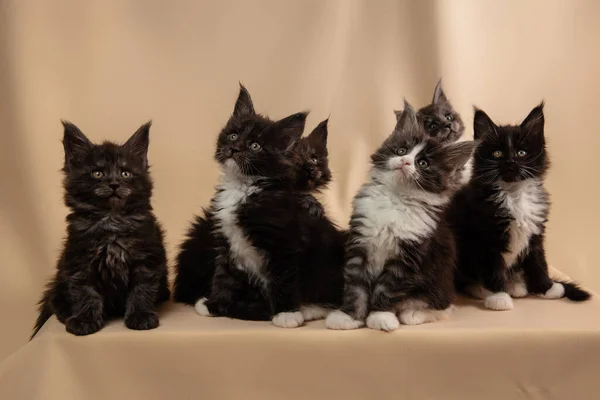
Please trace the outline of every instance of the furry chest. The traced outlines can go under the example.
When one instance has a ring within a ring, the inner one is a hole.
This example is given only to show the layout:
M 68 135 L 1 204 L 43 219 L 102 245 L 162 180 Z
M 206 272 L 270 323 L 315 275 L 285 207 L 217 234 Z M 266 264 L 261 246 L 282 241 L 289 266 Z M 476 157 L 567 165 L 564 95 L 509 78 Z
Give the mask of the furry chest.
M 260 279 L 264 280 L 262 269 L 264 262 L 264 257 L 259 250 L 254 247 L 248 239 L 243 229 L 239 224 L 237 216 L 238 211 L 241 205 L 245 203 L 250 195 L 257 193 L 260 189 L 254 186 L 236 182 L 226 182 L 222 183 L 216 196 L 214 202 L 216 226 L 218 230 L 227 240 L 229 244 L 230 256 L 238 269 L 243 270 Z
M 98 262 L 98 273 L 101 280 L 105 284 L 111 287 L 121 286 L 119 285 L 127 286 L 130 268 L 130 263 L 129 244 L 124 240 L 111 235 L 98 249 L 95 257 Z

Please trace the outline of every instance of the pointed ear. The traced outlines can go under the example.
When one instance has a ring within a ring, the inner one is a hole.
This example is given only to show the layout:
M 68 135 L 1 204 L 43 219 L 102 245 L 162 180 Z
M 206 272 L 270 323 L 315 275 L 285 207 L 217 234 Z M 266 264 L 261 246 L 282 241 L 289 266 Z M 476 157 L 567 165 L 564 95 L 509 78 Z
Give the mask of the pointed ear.
M 121 146 L 125 149 L 130 153 L 132 157 L 142 160 L 144 169 L 148 166 L 147 156 L 149 145 L 149 130 L 153 122 L 149 121 L 143 125 L 128 139 L 126 143 Z
M 544 128 L 545 120 L 543 111 L 544 105 L 543 100 L 540 104 L 533 109 L 521 124 L 520 126 L 527 134 L 531 134 L 543 137 L 544 133 Z
M 443 90 L 442 85 L 442 79 L 440 78 L 434 90 L 434 96 L 433 94 L 432 104 L 436 104 L 444 102 L 448 102 L 447 98 Z
M 478 140 L 489 134 L 496 134 L 496 126 L 489 116 L 485 112 L 481 110 L 474 106 L 475 115 L 474 116 L 474 139 Z
M 317 127 L 308 135 L 308 139 L 313 146 L 326 149 L 327 145 L 328 131 L 328 118 L 317 125 Z
M 404 102 L 404 109 L 401 115 L 396 124 L 395 132 L 411 132 L 416 129 L 419 125 L 417 118 L 416 113 L 414 109 L 405 99 Z
M 277 126 L 283 145 L 284 151 L 286 152 L 290 150 L 302 136 L 308 112 L 301 112 L 289 116 L 278 121 Z
M 396 121 L 398 122 L 401 118 L 403 113 L 403 110 L 394 110 L 394 113 L 396 117 Z
M 446 160 L 453 170 L 461 169 L 467 162 L 472 155 L 478 143 L 474 141 L 462 141 L 449 144 L 444 146 L 446 153 Z
M 243 116 L 250 115 L 254 115 L 255 112 L 252 100 L 248 91 L 240 82 L 240 91 L 234 109 L 233 116 L 238 118 Z
M 64 129 L 63 143 L 65 155 L 65 169 L 68 169 L 75 162 L 86 156 L 93 146 L 93 145 L 89 140 L 77 126 L 68 121 L 62 120 L 61 119 Z

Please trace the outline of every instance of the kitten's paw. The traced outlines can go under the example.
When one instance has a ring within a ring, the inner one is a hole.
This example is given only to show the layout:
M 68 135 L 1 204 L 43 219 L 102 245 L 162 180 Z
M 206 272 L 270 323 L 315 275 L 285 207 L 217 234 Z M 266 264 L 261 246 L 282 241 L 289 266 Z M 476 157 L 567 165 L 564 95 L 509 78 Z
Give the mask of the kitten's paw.
M 212 316 L 206 305 L 207 299 L 205 298 L 201 298 L 196 302 L 195 307 L 196 312 L 201 316 L 210 317 Z
M 473 297 L 477 299 L 481 299 L 482 300 L 489 296 L 493 294 L 492 292 L 486 289 L 481 285 L 477 284 L 473 285 L 468 286 L 464 289 L 466 293 Z
M 565 293 L 565 288 L 563 287 L 565 286 L 560 283 L 556 282 L 554 282 L 551 288 L 544 293 L 545 294 L 540 294 L 539 297 L 547 299 L 558 299 L 564 297 Z
M 370 329 L 387 331 L 388 332 L 393 331 L 399 328 L 400 324 L 399 320 L 394 313 L 390 312 L 371 312 L 366 320 L 366 324 Z
M 407 325 L 418 325 L 427 322 L 427 316 L 425 312 L 421 310 L 414 310 L 409 309 L 403 310 L 400 314 L 400 323 Z
M 341 311 L 337 310 L 330 313 L 325 321 L 325 325 L 328 329 L 339 330 L 350 330 L 360 328 L 365 325 L 363 321 L 356 320 L 347 314 Z
M 485 298 L 484 307 L 488 309 L 500 311 L 513 309 L 513 302 L 511 298 L 508 293 L 504 292 L 497 292 Z
M 66 327 L 67 332 L 78 336 L 82 336 L 92 334 L 100 330 L 104 325 L 103 320 L 91 320 L 78 317 L 72 317 L 67 320 Z
M 298 312 L 283 312 L 279 313 L 272 318 L 272 322 L 275 326 L 283 328 L 295 328 L 301 326 L 304 322 L 304 318 L 301 312 L 297 311 Z
M 316 320 L 325 319 L 331 311 L 323 307 L 316 305 L 306 305 L 302 306 L 300 310 L 302 314 L 305 321 L 311 321 Z
M 125 324 L 127 328 L 134 330 L 148 330 L 153 329 L 159 326 L 159 322 L 158 315 L 153 311 L 137 311 L 125 316 Z
M 529 294 L 525 283 L 521 281 L 516 281 L 518 282 L 513 282 L 508 284 L 506 288 L 509 295 L 514 298 L 523 298 L 527 296 Z

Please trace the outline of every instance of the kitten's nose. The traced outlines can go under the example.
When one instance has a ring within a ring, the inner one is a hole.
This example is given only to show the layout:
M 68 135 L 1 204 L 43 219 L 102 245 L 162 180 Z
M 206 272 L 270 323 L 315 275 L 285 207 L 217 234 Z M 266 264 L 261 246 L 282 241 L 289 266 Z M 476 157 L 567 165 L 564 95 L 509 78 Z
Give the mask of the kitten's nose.
M 230 157 L 234 155 L 234 154 L 239 152 L 239 149 L 235 148 L 230 148 L 229 151 L 229 155 Z
M 403 159 L 402 161 L 401 159 L 401 165 L 403 166 L 407 165 L 411 165 L 411 162 L 408 160 Z
M 118 189 L 120 185 L 117 183 L 112 183 L 108 185 L 114 190 Z

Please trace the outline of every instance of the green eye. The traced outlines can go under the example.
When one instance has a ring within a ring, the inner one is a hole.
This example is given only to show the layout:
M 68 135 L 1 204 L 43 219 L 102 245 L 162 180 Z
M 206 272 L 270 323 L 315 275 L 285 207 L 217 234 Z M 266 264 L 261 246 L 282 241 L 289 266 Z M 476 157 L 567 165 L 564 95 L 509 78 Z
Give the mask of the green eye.
M 122 177 L 126 179 L 128 179 L 132 177 L 132 173 L 128 171 L 122 171 L 121 174 Z
M 427 161 L 423 159 L 422 159 L 420 160 L 419 160 L 418 164 L 421 168 L 425 169 L 429 167 L 429 165 Z
M 407 154 L 407 149 L 405 148 L 400 148 L 397 150 L 397 154 L 401 156 Z
M 249 147 L 254 152 L 258 152 L 262 149 L 261 145 L 255 142 L 253 143 L 251 143 Z
M 525 157 L 527 154 L 527 152 L 523 150 L 518 150 L 517 152 L 517 156 L 523 158 L 521 157 Z
M 104 176 L 103 172 L 99 171 L 93 171 L 91 174 L 91 176 L 95 179 L 100 179 Z
M 238 135 L 236 134 L 229 134 L 228 136 L 228 140 L 232 141 L 236 141 L 238 139 Z
M 493 152 L 492 155 L 495 158 L 501 158 L 503 156 L 503 152 L 498 150 L 497 150 Z

